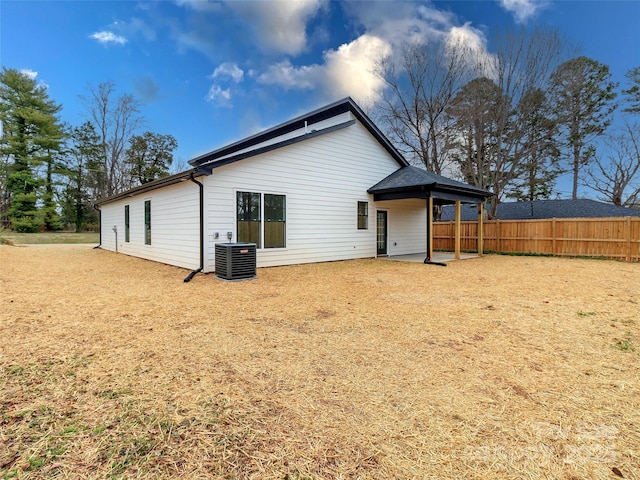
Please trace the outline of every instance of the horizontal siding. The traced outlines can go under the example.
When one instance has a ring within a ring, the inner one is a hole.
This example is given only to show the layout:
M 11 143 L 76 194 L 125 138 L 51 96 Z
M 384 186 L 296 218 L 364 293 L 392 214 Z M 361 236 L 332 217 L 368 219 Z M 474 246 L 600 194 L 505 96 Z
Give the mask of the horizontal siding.
M 199 238 L 199 193 L 197 185 L 190 182 L 184 182 L 104 205 L 102 209 L 102 248 L 116 251 L 115 234 L 112 226 L 117 226 L 118 252 L 185 268 L 192 269 L 198 268 L 200 247 Z M 144 204 L 145 200 L 151 200 L 151 245 L 144 245 Z M 130 205 L 130 242 L 125 242 L 124 205 Z
M 402 255 L 426 252 L 426 200 L 410 199 L 400 200 L 376 202 L 375 206 L 378 209 L 388 211 L 388 255 Z
M 353 117 L 350 111 L 341 114 L 313 124 L 308 124 L 305 133 L 305 128 L 298 129 L 280 136 L 244 149 L 239 150 L 230 155 L 224 156 L 215 160 L 220 160 L 228 157 L 237 155 L 281 142 L 290 139 L 302 136 L 306 133 L 315 130 L 320 130 L 343 123 L 350 121 Z
M 398 165 L 362 125 L 357 122 L 352 126 L 216 169 L 205 179 L 206 193 L 207 238 L 206 259 L 207 270 L 213 270 L 215 234 L 219 235 L 218 241 L 226 241 L 226 232 L 233 231 L 233 241 L 237 240 L 235 221 L 235 191 L 243 191 L 282 194 L 287 196 L 287 246 L 283 249 L 259 249 L 258 254 L 258 266 L 269 266 L 371 257 L 375 257 L 375 208 L 372 196 L 366 193 L 367 189 L 397 169 Z M 369 201 L 369 229 L 357 230 L 357 201 Z

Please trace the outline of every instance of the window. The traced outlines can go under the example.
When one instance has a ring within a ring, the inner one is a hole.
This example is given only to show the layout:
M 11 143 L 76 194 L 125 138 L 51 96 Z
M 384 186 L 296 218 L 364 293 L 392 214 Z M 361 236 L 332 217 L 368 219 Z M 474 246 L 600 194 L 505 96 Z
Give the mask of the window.
M 146 200 L 144 204 L 145 226 L 145 245 L 151 245 L 151 200 Z
M 256 243 L 257 248 L 261 248 L 260 237 L 261 216 L 260 199 L 260 194 L 248 192 L 237 192 L 237 238 L 238 242 Z
M 130 242 L 130 209 L 129 205 L 125 205 L 124 216 L 125 214 L 125 242 Z
M 358 217 L 357 224 L 357 229 L 368 229 L 368 202 L 358 202 L 357 219 Z
M 286 203 L 284 195 L 264 194 L 264 248 L 285 248 L 286 226 Z
M 286 199 L 285 195 L 265 194 L 250 192 L 237 192 L 237 242 L 244 242 L 255 243 L 258 248 L 286 248 Z

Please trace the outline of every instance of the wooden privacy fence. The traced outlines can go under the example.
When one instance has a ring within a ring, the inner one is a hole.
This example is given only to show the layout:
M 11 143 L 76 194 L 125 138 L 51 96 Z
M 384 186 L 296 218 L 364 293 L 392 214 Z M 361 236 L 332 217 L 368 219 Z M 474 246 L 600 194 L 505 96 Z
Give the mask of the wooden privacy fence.
M 534 220 L 495 220 L 483 222 L 484 240 L 484 252 L 544 254 L 558 256 L 570 256 L 599 257 L 623 260 L 630 262 L 640 262 L 640 217 L 613 217 L 609 218 L 570 218 Z M 433 235 L 434 249 L 453 251 L 455 246 L 455 222 L 438 222 L 433 224 Z M 477 221 L 461 223 L 461 250 L 477 251 Z

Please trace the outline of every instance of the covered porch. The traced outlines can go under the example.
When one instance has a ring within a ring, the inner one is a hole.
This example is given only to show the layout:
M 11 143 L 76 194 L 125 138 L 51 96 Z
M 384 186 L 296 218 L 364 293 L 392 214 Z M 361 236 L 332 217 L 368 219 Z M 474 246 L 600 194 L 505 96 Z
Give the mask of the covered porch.
M 420 256 L 424 264 L 433 264 L 445 266 L 447 261 L 483 255 L 483 231 L 482 227 L 483 213 L 483 204 L 486 198 L 492 196 L 491 192 L 429 172 L 413 166 L 407 166 L 399 169 L 369 189 L 368 193 L 373 194 L 375 201 L 384 201 L 408 199 L 424 199 L 426 204 L 425 254 L 400 255 L 386 258 L 403 260 L 398 257 L 407 257 L 406 261 L 413 261 Z M 448 204 L 455 204 L 455 248 L 451 259 L 451 254 L 433 251 L 433 219 L 434 207 Z M 478 213 L 478 223 L 477 254 L 462 254 L 460 250 L 461 239 L 460 228 L 462 203 L 476 204 Z

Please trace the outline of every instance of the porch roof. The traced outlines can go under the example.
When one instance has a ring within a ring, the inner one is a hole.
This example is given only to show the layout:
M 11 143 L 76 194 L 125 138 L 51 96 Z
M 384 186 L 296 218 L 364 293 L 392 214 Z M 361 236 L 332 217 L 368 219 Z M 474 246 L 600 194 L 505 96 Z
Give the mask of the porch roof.
M 375 200 L 389 200 L 409 198 L 433 198 L 436 204 L 447 204 L 459 201 L 466 203 L 482 203 L 486 198 L 492 196 L 491 192 L 475 187 L 471 185 L 444 177 L 413 166 L 405 166 L 400 168 L 375 185 L 368 189 L 368 193 L 373 194 Z

